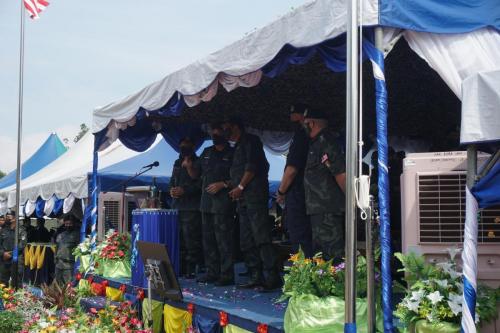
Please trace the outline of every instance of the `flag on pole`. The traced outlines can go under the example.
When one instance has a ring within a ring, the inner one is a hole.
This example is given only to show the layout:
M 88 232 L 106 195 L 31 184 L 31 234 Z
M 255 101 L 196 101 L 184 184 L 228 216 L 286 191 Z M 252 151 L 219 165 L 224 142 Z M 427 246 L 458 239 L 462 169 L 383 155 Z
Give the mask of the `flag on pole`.
M 49 2 L 45 0 L 24 0 L 24 5 L 29 14 L 32 19 L 38 19 L 39 17 L 39 13 L 41 13 L 49 4 Z

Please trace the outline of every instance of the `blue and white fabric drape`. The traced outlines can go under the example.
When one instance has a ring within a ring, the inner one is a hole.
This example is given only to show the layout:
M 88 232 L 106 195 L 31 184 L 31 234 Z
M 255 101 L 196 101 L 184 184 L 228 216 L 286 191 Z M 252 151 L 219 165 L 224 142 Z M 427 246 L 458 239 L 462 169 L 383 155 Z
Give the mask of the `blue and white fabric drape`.
M 463 279 L 464 289 L 462 311 L 462 331 L 466 333 L 475 333 L 476 331 L 475 321 L 476 317 L 475 313 L 477 290 L 477 248 L 478 226 L 478 204 L 475 198 L 466 186 L 466 216 L 464 234 L 464 248 L 462 253 L 463 269 Z

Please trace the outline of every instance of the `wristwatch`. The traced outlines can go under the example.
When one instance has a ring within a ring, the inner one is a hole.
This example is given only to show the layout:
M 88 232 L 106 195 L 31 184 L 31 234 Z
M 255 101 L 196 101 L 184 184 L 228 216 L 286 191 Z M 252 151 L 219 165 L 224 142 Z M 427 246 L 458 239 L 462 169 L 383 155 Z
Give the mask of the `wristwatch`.
M 245 189 L 243 185 L 239 184 L 237 187 L 242 191 Z

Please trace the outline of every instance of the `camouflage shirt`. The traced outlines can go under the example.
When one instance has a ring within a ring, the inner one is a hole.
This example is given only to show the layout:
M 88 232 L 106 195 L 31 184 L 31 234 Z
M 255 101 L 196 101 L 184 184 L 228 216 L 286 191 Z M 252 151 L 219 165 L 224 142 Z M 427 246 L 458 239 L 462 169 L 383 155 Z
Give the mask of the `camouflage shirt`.
M 4 252 L 12 252 L 14 248 L 15 238 L 15 229 L 11 229 L 10 227 L 4 227 L 0 232 L 0 261 L 3 261 L 3 256 Z M 22 225 L 19 229 L 18 242 L 18 256 L 23 255 L 23 250 L 27 243 L 27 234 L 24 227 L 23 229 Z M 11 262 L 12 259 L 10 259 L 6 262 Z
M 201 181 L 199 178 L 195 179 L 191 178 L 186 168 L 182 167 L 183 158 L 180 158 L 175 161 L 172 174 L 170 181 L 170 188 L 175 187 L 182 187 L 184 191 L 184 195 L 177 199 L 172 199 L 172 208 L 187 211 L 198 211 L 200 207 Z M 193 166 L 198 169 L 199 167 L 198 157 L 194 154 L 192 155 L 193 161 Z
M 334 133 L 328 129 L 323 129 L 310 143 L 305 170 L 304 181 L 307 215 L 330 213 L 341 213 L 345 211 L 345 195 L 335 180 L 335 176 L 345 172 L 345 157 L 337 143 Z M 327 166 L 326 160 L 330 161 L 330 167 Z
M 72 253 L 75 247 L 79 244 L 80 240 L 80 232 L 78 228 L 74 228 L 69 230 L 65 230 L 57 235 L 56 242 L 57 248 L 55 257 L 56 269 L 72 269 L 75 263 L 75 259 Z
M 257 136 L 247 133 L 243 133 L 239 141 L 236 145 L 234 153 L 233 162 L 230 170 L 231 184 L 233 187 L 237 187 L 246 171 L 254 172 L 255 176 L 247 185 L 243 192 L 242 203 L 248 206 L 258 206 L 267 205 L 269 193 L 268 173 L 269 169 L 269 164 L 266 158 L 261 140 Z
M 234 205 L 228 194 L 229 192 L 229 188 L 224 188 L 215 194 L 208 193 L 205 189 L 207 186 L 213 183 L 223 181 L 228 181 L 230 178 L 230 170 L 233 158 L 234 149 L 227 145 L 222 151 L 218 151 L 214 146 L 209 147 L 204 150 L 199 159 L 201 167 L 202 191 L 200 208 L 201 212 L 217 214 L 233 214 Z

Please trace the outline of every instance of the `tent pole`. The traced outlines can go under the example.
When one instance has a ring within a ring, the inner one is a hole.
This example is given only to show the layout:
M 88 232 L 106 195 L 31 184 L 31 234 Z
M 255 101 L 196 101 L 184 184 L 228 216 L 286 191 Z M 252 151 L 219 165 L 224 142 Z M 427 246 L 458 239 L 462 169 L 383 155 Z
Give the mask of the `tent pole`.
M 20 0 L 20 12 L 21 18 L 20 31 L 20 51 L 19 74 L 19 86 L 18 117 L 17 140 L 17 158 L 16 181 L 16 205 L 15 209 L 16 215 L 16 220 L 14 242 L 14 249 L 12 255 L 13 284 L 15 289 L 17 289 L 19 285 L 18 276 L 18 250 L 19 238 L 20 214 L 21 176 L 21 172 L 22 134 L 23 107 L 24 67 L 24 53 L 25 21 L 24 2 Z
M 348 1 L 347 47 L 346 114 L 346 203 L 345 212 L 346 210 L 346 236 L 345 263 L 346 267 L 345 302 L 345 332 L 356 332 L 356 238 L 357 240 L 356 220 L 355 178 L 358 177 L 357 162 L 358 121 L 358 55 L 359 51 L 358 32 L 358 0 Z
M 467 185 L 469 189 L 472 189 L 475 183 L 477 171 L 477 147 L 474 145 L 469 145 L 467 148 L 467 180 Z

